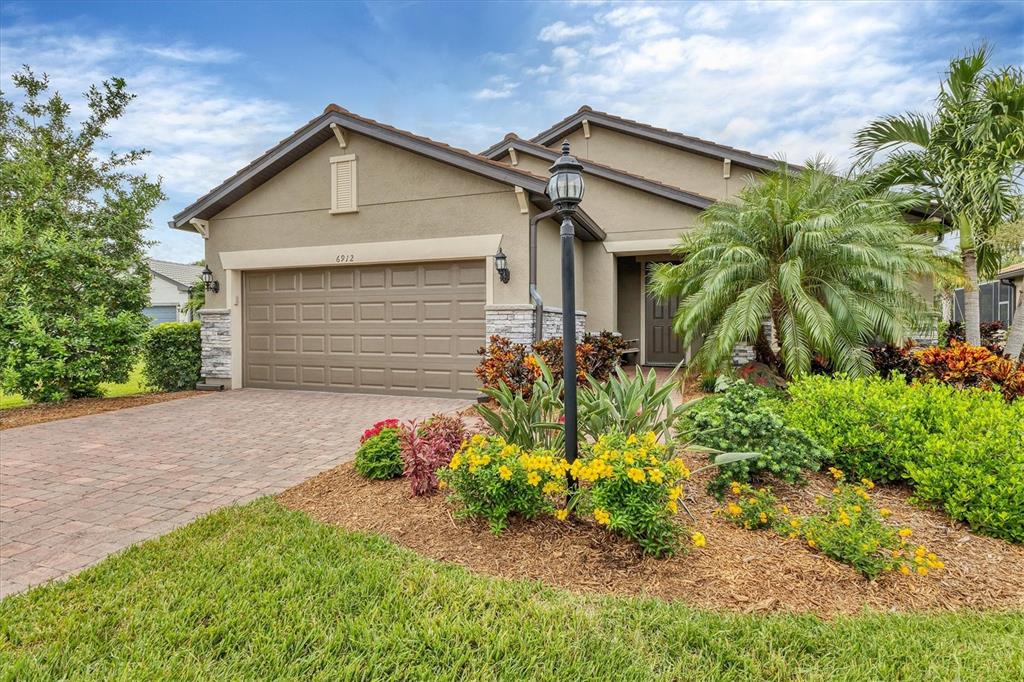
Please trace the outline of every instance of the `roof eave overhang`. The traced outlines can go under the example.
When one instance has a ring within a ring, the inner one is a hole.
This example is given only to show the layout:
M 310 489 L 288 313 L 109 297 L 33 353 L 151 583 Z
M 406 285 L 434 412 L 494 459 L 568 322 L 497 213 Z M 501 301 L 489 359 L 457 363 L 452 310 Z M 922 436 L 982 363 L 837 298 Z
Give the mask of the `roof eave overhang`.
M 635 189 L 657 195 L 702 210 L 715 203 L 713 199 L 658 183 L 648 181 L 642 178 L 607 167 L 590 163 L 587 159 L 579 158 L 585 173 L 625 185 Z M 481 154 L 489 158 L 498 159 L 508 154 L 509 148 L 553 163 L 560 153 L 532 143 L 515 140 L 504 140 Z
M 779 169 L 781 163 L 741 151 L 690 138 L 686 138 L 640 125 L 632 125 L 626 122 L 603 116 L 600 112 L 590 111 L 581 111 L 534 137 L 529 141 L 546 146 L 582 126 L 584 118 L 590 123 L 622 133 L 643 138 L 690 152 L 717 159 L 727 158 L 735 164 L 762 171 L 773 171 Z M 790 165 L 791 169 L 798 167 Z
M 456 166 L 485 177 L 525 189 L 533 195 L 544 194 L 546 180 L 478 158 L 472 157 L 450 148 L 356 117 L 332 109 L 311 121 L 210 192 L 175 215 L 168 223 L 171 228 L 187 231 L 196 231 L 188 222 L 194 218 L 208 219 L 268 180 L 296 160 L 324 142 L 335 137 L 329 125 L 335 123 L 349 131 L 362 134 L 424 156 Z

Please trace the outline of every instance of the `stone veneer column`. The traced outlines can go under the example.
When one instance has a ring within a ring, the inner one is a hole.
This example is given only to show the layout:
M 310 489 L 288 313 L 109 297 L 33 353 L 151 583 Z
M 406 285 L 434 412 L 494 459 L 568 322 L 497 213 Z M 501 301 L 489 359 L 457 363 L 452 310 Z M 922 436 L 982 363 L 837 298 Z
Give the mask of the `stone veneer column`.
M 491 304 L 485 308 L 485 332 L 488 339 L 493 335 L 503 336 L 515 343 L 529 345 L 533 344 L 533 337 L 535 313 L 534 306 L 530 304 Z M 545 308 L 543 312 L 542 335 L 544 339 L 561 337 L 561 308 Z M 577 311 L 576 316 L 577 340 L 585 333 L 587 313 L 583 311 Z
M 201 333 L 201 376 L 208 383 L 230 385 L 231 375 L 231 326 L 229 309 L 205 309 L 200 311 Z
M 756 353 L 753 346 L 745 343 L 740 343 L 733 348 L 732 361 L 733 366 L 741 366 L 745 364 L 756 360 Z M 769 318 L 762 323 L 762 328 L 764 333 L 769 340 L 772 348 L 775 352 L 779 352 L 779 348 L 775 342 L 772 323 Z

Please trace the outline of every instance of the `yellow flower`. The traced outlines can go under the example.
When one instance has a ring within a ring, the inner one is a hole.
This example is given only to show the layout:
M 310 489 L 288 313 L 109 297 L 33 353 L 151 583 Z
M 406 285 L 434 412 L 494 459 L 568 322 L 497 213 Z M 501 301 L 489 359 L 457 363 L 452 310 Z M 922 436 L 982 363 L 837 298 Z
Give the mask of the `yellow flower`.
M 741 490 L 741 487 L 739 483 L 735 481 L 734 480 L 731 484 L 731 490 L 733 494 L 739 494 Z
M 908 537 L 912 534 L 912 530 L 908 528 L 902 528 L 904 529 L 900 529 L 898 533 L 900 537 L 904 538 Z
M 862 478 L 861 481 L 862 484 L 869 489 L 871 489 L 875 487 L 875 485 L 871 480 L 866 478 Z
M 838 494 L 840 492 L 839 488 L 833 488 L 831 492 L 834 494 Z
M 910 573 L 910 569 L 905 565 L 901 565 L 899 569 L 900 573 L 904 575 L 909 575 Z
M 890 509 L 882 507 L 879 511 L 880 515 L 884 518 L 890 517 L 891 513 L 892 513 Z
M 828 470 L 831 474 L 835 480 L 839 480 L 843 478 L 843 472 L 835 467 L 830 467 Z
M 768 519 L 766 513 L 762 511 L 759 515 L 759 519 L 761 523 L 767 523 Z
M 555 516 L 558 520 L 563 521 L 567 518 L 569 513 L 568 509 L 563 508 L 555 510 Z
M 543 490 L 544 494 L 551 494 L 557 492 L 560 488 L 559 484 L 553 481 L 550 481 L 544 485 Z
M 609 525 L 610 521 L 610 514 L 605 510 L 601 508 L 596 508 L 594 511 L 594 515 L 595 519 L 599 524 L 604 525 Z
M 500 478 L 507 481 L 512 477 L 512 471 L 506 465 L 502 465 L 498 470 Z
M 527 481 L 530 485 L 535 486 L 541 481 L 541 477 L 538 473 L 534 472 L 530 472 L 527 477 Z
M 453 470 L 457 470 L 460 466 L 462 462 L 462 458 L 460 454 L 456 453 L 452 458 L 449 464 L 449 468 Z
M 704 535 L 700 532 L 696 532 L 691 535 L 691 540 L 694 546 L 699 548 L 706 546 L 706 539 Z
M 922 576 L 926 576 L 928 573 L 928 569 L 927 567 L 922 565 L 923 566 L 918 566 L 916 570 L 918 574 Z
M 797 529 L 799 528 L 801 524 L 800 519 L 796 518 L 794 518 L 790 520 L 790 524 L 792 528 Z
M 662 470 L 658 469 L 648 469 L 648 475 L 651 481 L 655 483 L 661 483 L 664 478 L 664 474 Z
M 670 500 L 667 505 L 667 507 L 670 511 L 670 512 L 674 514 L 678 512 L 678 503 L 674 500 Z
M 678 500 L 681 496 L 683 492 L 682 486 L 675 486 L 669 489 L 669 494 L 670 500 Z
M 627 470 L 627 476 L 635 482 L 640 483 L 644 482 L 646 480 L 646 476 L 643 470 L 634 467 Z
M 813 548 L 816 547 L 816 541 L 812 539 L 808 539 L 807 542 L 808 546 Z
M 752 496 L 748 498 L 748 503 L 751 504 L 756 504 L 757 502 L 757 498 Z
M 446 481 L 442 480 L 438 480 L 438 489 L 444 489 L 448 486 L 447 485 Z
M 852 508 L 855 513 L 859 513 L 863 510 L 862 509 L 860 505 L 854 505 Z
M 731 516 L 737 516 L 741 514 L 742 510 L 739 506 L 734 503 L 729 503 L 727 506 L 727 511 Z
M 788 515 L 790 514 L 790 510 L 787 505 L 781 505 L 781 510 L 784 514 Z

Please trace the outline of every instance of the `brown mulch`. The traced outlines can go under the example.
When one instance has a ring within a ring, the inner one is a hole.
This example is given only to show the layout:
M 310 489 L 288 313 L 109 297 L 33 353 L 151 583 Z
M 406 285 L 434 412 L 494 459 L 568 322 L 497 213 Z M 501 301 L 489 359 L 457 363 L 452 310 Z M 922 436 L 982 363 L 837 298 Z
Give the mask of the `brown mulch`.
M 799 540 L 784 538 L 770 531 L 747 531 L 711 514 L 720 505 L 703 491 L 709 471 L 690 481 L 687 505 L 695 518 L 692 522 L 681 509 L 680 520 L 707 537 L 707 546 L 663 561 L 642 556 L 633 545 L 584 520 L 561 522 L 548 518 L 527 522 L 515 519 L 501 536 L 494 537 L 483 522 L 455 519 L 442 494 L 412 498 L 406 480 L 370 481 L 359 476 L 348 462 L 279 494 L 278 500 L 289 508 L 305 511 L 315 519 L 354 530 L 379 533 L 432 559 L 452 562 L 481 573 L 506 578 L 537 580 L 576 592 L 653 596 L 701 607 L 749 612 L 810 612 L 826 618 L 865 610 L 904 612 L 973 609 L 1007 610 L 1024 608 L 1024 548 L 973 533 L 939 513 L 910 505 L 908 490 L 897 486 L 875 487 L 873 501 L 894 511 L 889 521 L 915 530 L 911 540 L 925 545 L 943 559 L 947 568 L 924 577 L 886 574 L 871 582 L 849 567 L 816 552 Z M 808 486 L 773 485 L 778 498 L 797 514 L 812 512 L 816 494 L 827 494 L 832 486 L 829 476 L 814 473 Z M 687 457 L 693 465 L 700 463 L 698 457 Z
M 209 392 L 202 391 L 181 391 L 177 392 L 150 393 L 110 398 L 83 398 L 54 403 L 44 403 L 27 405 L 22 407 L 10 408 L 0 411 L 0 430 L 48 422 L 174 400 L 205 395 Z

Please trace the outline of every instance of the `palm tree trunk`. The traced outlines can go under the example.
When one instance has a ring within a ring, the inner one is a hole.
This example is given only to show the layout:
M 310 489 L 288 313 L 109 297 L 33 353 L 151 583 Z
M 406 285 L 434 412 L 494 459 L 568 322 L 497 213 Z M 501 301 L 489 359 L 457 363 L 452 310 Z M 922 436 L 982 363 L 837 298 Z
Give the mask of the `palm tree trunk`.
M 1014 323 L 1011 328 L 1005 346 L 1004 351 L 1010 358 L 1015 360 L 1019 359 L 1024 348 L 1024 291 L 1020 291 L 1014 290 L 1017 295 L 1016 307 L 1013 315 Z
M 976 252 L 972 249 L 962 249 L 962 257 L 966 279 L 966 285 L 964 289 L 964 322 L 966 341 L 972 345 L 981 345 L 980 321 L 980 299 Z

